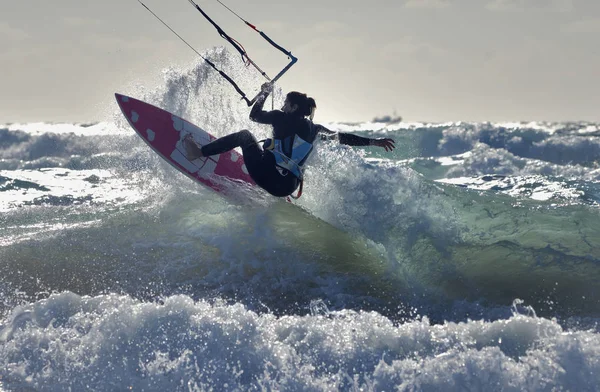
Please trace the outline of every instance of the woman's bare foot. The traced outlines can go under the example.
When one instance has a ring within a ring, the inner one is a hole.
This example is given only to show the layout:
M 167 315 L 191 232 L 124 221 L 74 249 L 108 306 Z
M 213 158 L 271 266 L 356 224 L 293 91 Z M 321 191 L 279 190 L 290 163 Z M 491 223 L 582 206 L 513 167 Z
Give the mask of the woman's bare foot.
M 183 138 L 184 146 L 186 151 L 186 155 L 187 159 L 191 161 L 199 158 L 203 157 L 201 150 L 201 148 L 193 139 L 192 135 L 188 134 Z

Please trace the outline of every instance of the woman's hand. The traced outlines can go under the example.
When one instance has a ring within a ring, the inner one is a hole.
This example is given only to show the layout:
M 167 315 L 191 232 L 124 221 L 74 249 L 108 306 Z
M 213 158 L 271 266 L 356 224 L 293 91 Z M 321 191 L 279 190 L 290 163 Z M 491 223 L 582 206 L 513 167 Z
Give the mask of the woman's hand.
M 382 147 L 387 151 L 392 151 L 395 147 L 395 142 L 393 139 L 387 138 L 381 138 L 377 139 L 372 139 L 371 144 L 371 145 L 375 146 Z
M 273 88 L 273 83 L 271 82 L 265 82 L 267 83 L 263 83 L 261 87 L 261 91 L 262 93 L 266 93 L 268 94 L 272 92 Z

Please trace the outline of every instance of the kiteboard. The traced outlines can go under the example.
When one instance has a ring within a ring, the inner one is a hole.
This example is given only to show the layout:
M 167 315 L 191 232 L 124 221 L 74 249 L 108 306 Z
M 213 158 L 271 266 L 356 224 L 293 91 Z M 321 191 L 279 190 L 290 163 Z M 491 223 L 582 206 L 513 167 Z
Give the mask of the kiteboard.
M 167 111 L 142 101 L 117 93 L 115 96 L 119 106 L 125 117 L 131 126 L 142 139 L 160 156 L 178 170 L 194 180 L 203 184 L 218 192 L 224 192 L 232 180 L 255 185 L 244 163 L 243 156 L 235 150 L 218 155 L 193 159 L 188 159 L 184 143 L 184 139 L 191 137 L 199 145 L 205 145 L 215 139 L 213 135 L 193 124 Z

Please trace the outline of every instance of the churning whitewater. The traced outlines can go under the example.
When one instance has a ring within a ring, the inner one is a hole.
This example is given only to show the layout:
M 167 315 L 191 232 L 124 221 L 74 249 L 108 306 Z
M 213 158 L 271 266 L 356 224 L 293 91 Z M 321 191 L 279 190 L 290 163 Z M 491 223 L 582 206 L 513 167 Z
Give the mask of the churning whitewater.
M 321 141 L 308 165 L 303 196 L 293 205 L 253 188 L 233 187 L 225 197 L 192 181 L 154 154 L 129 126 L 110 96 L 112 117 L 95 124 L 0 124 L 0 390 L 69 391 L 161 390 L 184 391 L 223 390 L 389 391 L 398 390 L 595 391 L 600 381 L 600 207 L 600 123 L 329 123 L 326 127 L 367 136 L 394 138 L 398 148 L 391 153 Z M 179 115 L 218 136 L 248 128 L 260 139 L 268 136 L 269 128 L 249 121 L 247 105 L 228 92 L 231 87 L 204 63 L 165 71 L 163 83 L 150 89 L 130 87 L 120 91 Z M 228 51 L 217 47 L 208 54 L 246 90 L 258 85 Z M 275 91 L 274 107 L 282 105 L 283 91 Z

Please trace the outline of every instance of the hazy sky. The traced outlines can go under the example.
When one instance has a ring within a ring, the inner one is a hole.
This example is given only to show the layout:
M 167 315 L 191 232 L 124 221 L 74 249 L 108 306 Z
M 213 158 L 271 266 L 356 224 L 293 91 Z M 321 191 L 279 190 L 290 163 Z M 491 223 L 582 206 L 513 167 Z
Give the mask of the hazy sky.
M 600 0 L 315 0 L 293 1 L 255 0 L 222 0 L 230 7 L 296 55 L 300 60 L 281 80 L 279 86 L 285 90 L 302 90 L 318 100 L 318 121 L 359 121 L 396 111 L 408 121 L 458 121 L 583 120 L 600 121 Z M 109 119 L 107 114 L 116 110 L 112 94 L 134 84 L 155 88 L 165 67 L 188 65 L 199 58 L 157 21 L 135 0 L 89 0 L 15 1 L 3 0 L 0 9 L 0 122 L 61 121 L 91 121 Z M 199 50 L 227 44 L 186 0 L 142 0 Z M 286 64 L 287 58 L 268 46 L 214 0 L 195 0 L 231 35 L 241 41 L 257 63 L 274 74 Z

